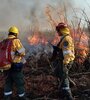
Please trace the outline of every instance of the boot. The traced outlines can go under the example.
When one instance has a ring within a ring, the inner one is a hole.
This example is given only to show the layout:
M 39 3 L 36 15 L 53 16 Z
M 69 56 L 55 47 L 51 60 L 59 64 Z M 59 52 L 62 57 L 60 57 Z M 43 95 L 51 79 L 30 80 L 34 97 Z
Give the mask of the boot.
M 72 94 L 69 93 L 67 96 L 67 100 L 74 100 L 74 99 L 72 95 Z
M 4 96 L 4 100 L 12 100 L 11 95 L 7 95 L 9 96 Z
M 73 96 L 72 95 L 71 91 L 66 91 L 66 96 L 67 100 L 74 100 Z
M 71 91 L 61 90 L 59 93 L 59 98 L 62 100 L 74 100 L 72 96 L 72 95 Z

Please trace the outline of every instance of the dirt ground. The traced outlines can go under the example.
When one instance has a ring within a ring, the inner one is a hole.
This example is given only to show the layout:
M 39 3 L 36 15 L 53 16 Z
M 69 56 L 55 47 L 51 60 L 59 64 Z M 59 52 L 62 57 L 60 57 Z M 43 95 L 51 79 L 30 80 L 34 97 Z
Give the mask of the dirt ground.
M 41 61 L 39 59 L 37 66 L 32 67 L 30 63 L 32 62 L 26 61 L 29 63 L 26 63 L 23 70 L 24 72 L 24 78 L 25 82 L 26 94 L 29 99 L 30 100 L 58 100 L 59 96 L 59 90 L 58 90 L 60 82 L 57 78 L 53 75 L 52 70 L 49 64 L 45 60 Z M 88 70 L 83 70 L 79 71 L 81 69 L 84 67 L 79 68 L 79 70 L 77 69 L 77 67 L 72 68 L 75 70 L 71 70 L 70 75 L 71 79 L 76 83 L 76 86 L 72 87 L 71 88 L 73 96 L 75 100 L 90 100 L 90 69 Z M 4 75 L 3 73 L 0 73 L 0 100 L 4 100 L 2 99 L 3 97 L 3 92 L 4 84 L 5 80 Z M 14 86 L 13 93 L 13 99 L 11 100 L 17 100 L 16 95 L 17 97 L 16 89 Z M 36 63 L 35 64 L 36 66 Z M 76 71 L 78 72 L 75 72 Z

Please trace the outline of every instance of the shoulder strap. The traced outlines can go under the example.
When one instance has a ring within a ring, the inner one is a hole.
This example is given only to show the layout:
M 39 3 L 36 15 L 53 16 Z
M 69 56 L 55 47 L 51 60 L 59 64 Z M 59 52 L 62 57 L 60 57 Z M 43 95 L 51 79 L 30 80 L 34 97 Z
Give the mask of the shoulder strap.
M 68 35 L 63 36 L 57 45 L 57 47 L 58 47 L 64 38 L 70 34 L 66 34 Z
M 5 39 L 6 42 L 8 40 L 13 41 L 14 39 L 18 39 L 16 38 L 13 38 L 9 39 Z

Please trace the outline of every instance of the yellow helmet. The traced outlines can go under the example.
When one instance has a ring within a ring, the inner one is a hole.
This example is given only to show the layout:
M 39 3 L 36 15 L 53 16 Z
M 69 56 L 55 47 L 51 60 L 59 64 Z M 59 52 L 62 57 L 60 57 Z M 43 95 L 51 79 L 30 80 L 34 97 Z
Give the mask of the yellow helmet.
M 64 29 L 60 29 L 60 31 L 63 35 L 66 34 L 70 34 L 70 32 L 69 28 L 62 28 Z
M 10 32 L 14 33 L 18 35 L 19 33 L 19 31 L 17 27 L 15 26 L 13 26 L 9 28 L 9 32 Z

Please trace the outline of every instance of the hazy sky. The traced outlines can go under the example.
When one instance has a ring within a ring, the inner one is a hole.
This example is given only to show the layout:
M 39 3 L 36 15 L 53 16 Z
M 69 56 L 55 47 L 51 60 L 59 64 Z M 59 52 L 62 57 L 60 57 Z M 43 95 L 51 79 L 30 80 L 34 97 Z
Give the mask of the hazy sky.
M 90 6 L 90 0 L 0 0 L 0 31 L 7 31 L 10 26 L 15 25 L 19 27 L 19 29 L 23 31 L 23 30 L 25 31 L 31 26 L 29 25 L 33 25 L 33 22 L 35 25 L 35 21 L 37 26 L 38 24 L 43 27 L 46 26 L 48 26 L 47 22 L 46 18 L 47 19 L 45 15 L 45 9 L 49 3 L 52 7 L 56 8 L 58 7 L 62 7 L 62 6 L 65 2 L 65 5 L 70 5 L 77 10 L 78 9 L 85 9 L 85 11 L 89 16 L 90 10 L 89 12 Z M 68 6 L 68 9 L 70 9 L 70 6 Z M 73 14 L 71 13 L 70 13 L 71 15 Z

